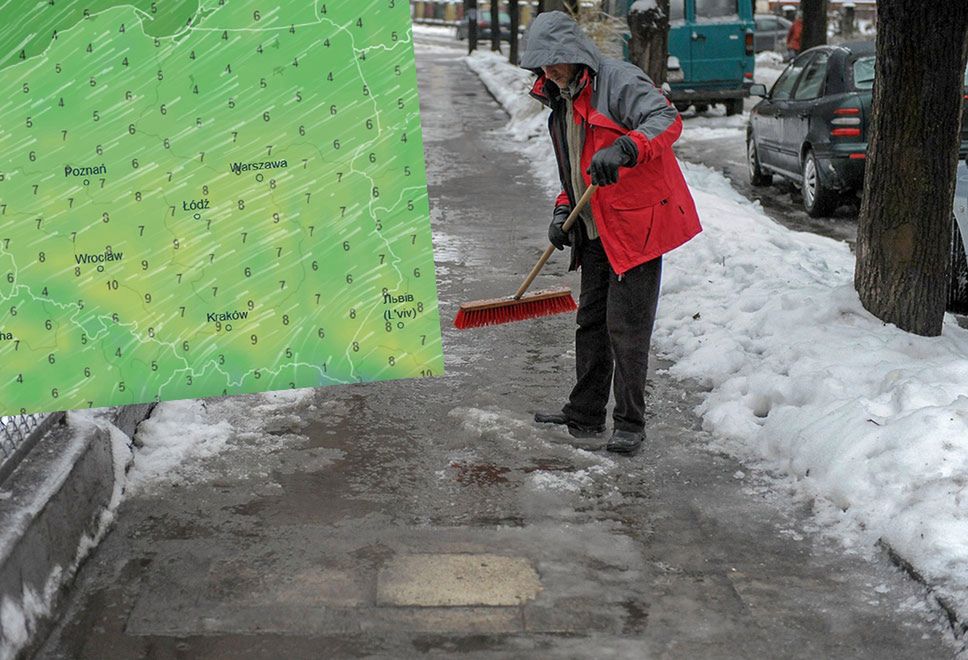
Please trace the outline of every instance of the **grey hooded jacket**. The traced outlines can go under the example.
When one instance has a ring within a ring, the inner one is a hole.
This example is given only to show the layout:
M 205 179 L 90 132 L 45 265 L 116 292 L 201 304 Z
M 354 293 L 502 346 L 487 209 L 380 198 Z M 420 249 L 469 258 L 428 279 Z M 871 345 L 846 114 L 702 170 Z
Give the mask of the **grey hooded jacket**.
M 575 63 L 587 66 L 594 76 L 592 104 L 601 113 L 612 118 L 627 129 L 640 131 L 650 140 L 665 132 L 675 121 L 678 114 L 646 74 L 638 67 L 631 63 L 603 57 L 597 47 L 572 18 L 560 11 L 538 13 L 528 30 L 526 49 L 521 58 L 520 66 L 540 74 L 542 66 L 556 64 Z

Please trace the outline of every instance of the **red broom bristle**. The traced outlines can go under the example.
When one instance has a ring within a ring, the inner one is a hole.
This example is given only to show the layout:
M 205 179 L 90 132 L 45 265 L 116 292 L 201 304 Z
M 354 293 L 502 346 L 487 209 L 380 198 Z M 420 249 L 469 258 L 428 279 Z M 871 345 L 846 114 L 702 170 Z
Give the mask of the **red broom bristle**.
M 471 328 L 501 324 L 545 316 L 571 312 L 577 309 L 577 305 L 570 294 L 550 298 L 518 301 L 511 300 L 505 305 L 477 310 L 469 309 L 460 309 L 454 320 L 455 327 L 461 330 Z

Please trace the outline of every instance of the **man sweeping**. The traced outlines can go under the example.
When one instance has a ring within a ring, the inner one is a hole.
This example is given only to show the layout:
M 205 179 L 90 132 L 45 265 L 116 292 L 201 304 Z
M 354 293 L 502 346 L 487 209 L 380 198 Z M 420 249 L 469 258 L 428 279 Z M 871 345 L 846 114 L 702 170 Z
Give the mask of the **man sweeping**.
M 570 270 L 581 268 L 581 290 L 578 304 L 576 342 L 577 382 L 561 411 L 535 413 L 536 422 L 566 425 L 573 438 L 595 437 L 604 433 L 609 392 L 614 380 L 614 428 L 605 448 L 611 451 L 631 454 L 639 448 L 645 437 L 645 388 L 650 344 L 660 287 L 662 255 L 686 242 L 701 231 L 696 208 L 671 147 L 683 130 L 679 114 L 641 69 L 630 63 L 604 57 L 573 19 L 559 11 L 538 14 L 530 27 L 521 66 L 539 75 L 530 94 L 551 109 L 549 127 L 562 186 L 548 231 L 549 239 L 559 250 L 571 245 Z M 570 232 L 562 231 L 563 222 L 590 184 L 599 185 Z

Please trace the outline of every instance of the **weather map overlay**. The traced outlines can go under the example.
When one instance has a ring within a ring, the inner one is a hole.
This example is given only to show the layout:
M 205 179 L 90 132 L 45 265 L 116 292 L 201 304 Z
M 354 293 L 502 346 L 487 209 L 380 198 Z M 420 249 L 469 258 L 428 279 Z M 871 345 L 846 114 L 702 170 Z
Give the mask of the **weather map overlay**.
M 402 0 L 0 0 L 0 414 L 82 408 L 442 374 L 443 363 L 409 8 Z

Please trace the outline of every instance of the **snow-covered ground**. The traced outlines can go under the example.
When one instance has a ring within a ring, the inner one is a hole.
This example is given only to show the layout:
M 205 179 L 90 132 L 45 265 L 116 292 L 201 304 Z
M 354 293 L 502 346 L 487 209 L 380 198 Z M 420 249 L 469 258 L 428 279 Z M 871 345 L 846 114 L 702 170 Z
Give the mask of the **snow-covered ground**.
M 721 174 L 698 165 L 682 165 L 699 209 L 705 232 L 667 256 L 654 344 L 657 351 L 674 362 L 669 374 L 707 391 L 697 411 L 718 447 L 790 483 L 805 501 L 813 501 L 818 521 L 850 551 L 873 553 L 879 540 L 890 545 L 963 614 L 968 610 L 968 332 L 948 317 L 941 338 L 921 338 L 884 324 L 864 310 L 853 288 L 854 259 L 845 243 L 783 228 L 765 215 L 759 204 L 741 197 Z M 550 205 L 559 188 L 543 107 L 526 97 L 533 77 L 496 55 L 478 52 L 466 61 L 511 114 L 508 130 L 543 178 Z M 706 118 L 700 131 L 687 122 L 682 141 L 707 134 L 715 118 Z M 723 118 L 721 130 L 736 130 L 735 118 Z

